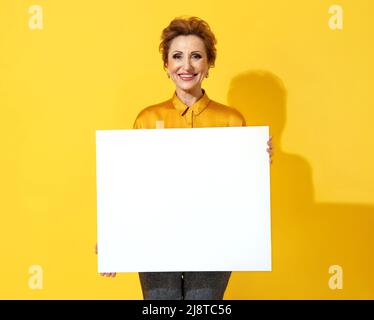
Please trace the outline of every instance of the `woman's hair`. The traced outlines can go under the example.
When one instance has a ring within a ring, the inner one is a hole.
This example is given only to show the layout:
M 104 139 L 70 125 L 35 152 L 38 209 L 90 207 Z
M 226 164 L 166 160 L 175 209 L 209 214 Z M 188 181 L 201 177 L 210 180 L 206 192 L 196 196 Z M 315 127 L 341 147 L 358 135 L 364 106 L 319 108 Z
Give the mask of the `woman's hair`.
M 216 50 L 215 46 L 217 42 L 215 36 L 211 30 L 207 22 L 197 17 L 190 17 L 186 18 L 181 17 L 173 19 L 168 26 L 162 31 L 161 40 L 159 47 L 160 52 L 161 52 L 164 65 L 166 67 L 168 60 L 168 55 L 171 41 L 175 38 L 181 35 L 195 35 L 201 38 L 205 45 L 208 61 L 210 67 L 214 67 L 216 56 Z

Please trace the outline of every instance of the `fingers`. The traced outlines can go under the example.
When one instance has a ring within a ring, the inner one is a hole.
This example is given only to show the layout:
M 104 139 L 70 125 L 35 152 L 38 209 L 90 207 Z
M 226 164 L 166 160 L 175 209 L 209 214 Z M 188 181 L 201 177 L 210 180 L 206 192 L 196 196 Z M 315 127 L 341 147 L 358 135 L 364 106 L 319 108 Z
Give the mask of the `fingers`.
M 273 148 L 272 139 L 274 138 L 271 136 L 269 140 L 268 139 L 267 143 L 270 148 Z
M 115 272 L 113 273 L 100 273 L 101 276 L 108 277 L 112 277 L 112 278 L 116 277 L 116 273 Z
M 107 273 L 106 276 L 109 277 L 115 277 L 116 275 L 116 273 Z
M 272 164 L 273 163 L 272 156 L 272 152 L 271 154 L 268 150 L 269 154 L 269 163 Z
M 269 163 L 272 164 L 273 162 L 272 158 L 271 157 L 273 156 L 274 152 L 273 153 L 274 148 L 272 142 L 273 137 L 271 135 L 267 143 L 267 145 L 270 147 L 265 150 L 268 152 L 269 156 Z

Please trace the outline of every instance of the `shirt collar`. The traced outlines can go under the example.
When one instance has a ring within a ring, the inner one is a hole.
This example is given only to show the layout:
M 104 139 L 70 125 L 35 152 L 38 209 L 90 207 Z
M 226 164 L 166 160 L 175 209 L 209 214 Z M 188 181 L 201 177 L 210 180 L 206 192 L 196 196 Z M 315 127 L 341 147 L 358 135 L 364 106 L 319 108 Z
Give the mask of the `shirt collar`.
M 204 89 L 202 89 L 203 91 L 203 96 L 190 107 L 190 108 L 194 113 L 196 115 L 200 114 L 208 105 L 210 101 L 210 100 L 206 93 Z M 172 98 L 172 102 L 174 106 L 177 110 L 180 115 L 182 116 L 186 113 L 189 108 L 182 102 L 176 94 L 176 92 L 175 92 Z

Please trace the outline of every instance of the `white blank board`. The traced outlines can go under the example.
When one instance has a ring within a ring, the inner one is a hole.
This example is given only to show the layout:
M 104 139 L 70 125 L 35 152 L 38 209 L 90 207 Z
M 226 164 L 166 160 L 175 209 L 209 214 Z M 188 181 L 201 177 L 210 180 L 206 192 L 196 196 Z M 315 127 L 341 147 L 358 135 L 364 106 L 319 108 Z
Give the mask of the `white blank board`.
M 98 213 L 98 272 L 223 271 L 271 271 L 270 183 L 269 156 L 266 150 L 269 133 L 269 127 L 213 127 L 207 128 L 149 129 L 127 130 L 96 130 L 97 205 Z

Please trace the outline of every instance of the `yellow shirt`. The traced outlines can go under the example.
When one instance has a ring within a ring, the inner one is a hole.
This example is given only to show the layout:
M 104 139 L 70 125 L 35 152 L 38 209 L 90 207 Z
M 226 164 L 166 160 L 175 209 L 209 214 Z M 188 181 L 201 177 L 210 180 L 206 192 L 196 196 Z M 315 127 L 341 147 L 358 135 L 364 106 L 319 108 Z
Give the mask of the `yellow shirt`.
M 209 99 L 205 91 L 203 89 L 203 95 L 195 104 L 190 107 L 186 106 L 178 97 L 175 92 L 171 99 L 145 108 L 138 114 L 133 126 L 134 129 L 146 129 L 169 128 L 220 127 L 225 127 L 246 126 L 245 120 L 241 113 L 235 109 L 224 105 Z

